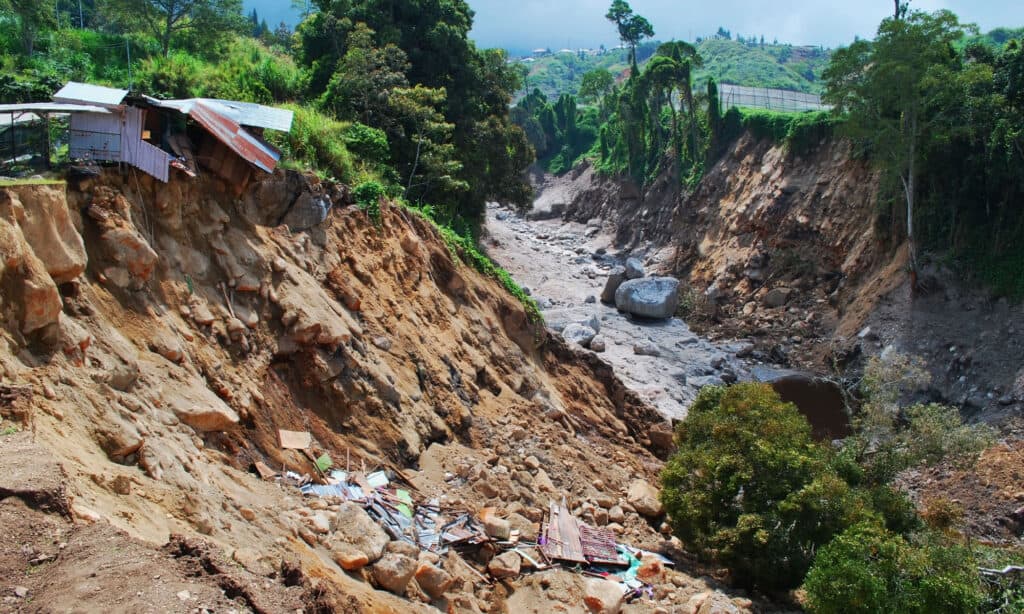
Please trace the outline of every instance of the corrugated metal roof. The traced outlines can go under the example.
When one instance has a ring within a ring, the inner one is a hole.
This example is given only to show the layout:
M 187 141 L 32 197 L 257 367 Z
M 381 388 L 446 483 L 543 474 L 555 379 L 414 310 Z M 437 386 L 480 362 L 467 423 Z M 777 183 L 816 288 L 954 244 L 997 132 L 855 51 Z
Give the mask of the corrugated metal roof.
M 229 114 L 235 121 L 244 126 L 258 127 L 286 132 L 290 131 L 293 120 L 294 113 L 290 110 L 271 107 L 258 104 L 243 102 L 211 99 L 210 101 L 227 109 Z
M 80 102 L 105 106 L 119 106 L 128 94 L 128 90 L 115 89 L 96 85 L 73 82 L 69 82 L 58 92 L 54 95 L 53 100 L 59 102 Z
M 277 108 L 246 102 L 199 98 L 178 100 L 161 100 L 150 97 L 144 96 L 147 102 L 161 108 L 173 109 L 185 114 L 190 114 L 197 103 L 201 103 L 220 114 L 243 126 L 258 127 L 286 132 L 290 131 L 294 114 L 291 110 Z
M 216 106 L 210 105 L 203 101 L 194 101 L 188 114 L 198 123 L 237 154 L 265 172 L 272 173 L 281 157 L 280 153 L 270 145 L 257 138 L 243 128 L 235 121 L 221 113 Z
M 43 113 L 109 113 L 110 111 L 102 107 L 78 104 L 56 103 L 20 103 L 18 104 L 8 104 L 0 105 L 0 113 L 38 112 Z

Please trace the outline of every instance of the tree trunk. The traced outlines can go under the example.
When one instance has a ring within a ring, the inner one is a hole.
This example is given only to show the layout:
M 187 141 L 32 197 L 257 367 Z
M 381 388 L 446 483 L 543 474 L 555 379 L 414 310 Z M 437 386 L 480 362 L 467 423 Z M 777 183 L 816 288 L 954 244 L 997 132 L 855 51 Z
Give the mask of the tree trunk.
M 903 179 L 907 208 L 907 236 L 911 273 L 911 287 L 912 293 L 916 291 L 918 268 L 914 230 L 915 173 L 916 169 L 917 128 L 918 124 L 916 112 L 912 111 L 910 120 L 911 126 L 909 142 L 909 157 L 907 171 L 907 177 Z
M 164 29 L 162 37 L 162 53 L 165 58 L 169 56 L 170 42 L 174 23 L 173 18 L 175 7 L 173 4 L 169 7 L 168 7 Z

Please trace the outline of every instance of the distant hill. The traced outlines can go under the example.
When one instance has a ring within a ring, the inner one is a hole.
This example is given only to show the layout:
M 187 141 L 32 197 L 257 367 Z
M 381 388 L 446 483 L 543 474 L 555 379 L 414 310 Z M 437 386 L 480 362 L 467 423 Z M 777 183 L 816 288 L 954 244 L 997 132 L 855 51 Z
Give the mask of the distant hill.
M 831 57 L 831 52 L 817 47 L 801 47 L 783 44 L 749 44 L 731 40 L 714 38 L 701 41 L 697 46 L 705 65 L 696 73 L 695 80 L 702 85 L 710 76 L 721 82 L 754 87 L 769 87 L 811 93 L 822 93 L 820 78 Z M 539 88 L 549 99 L 556 98 L 563 93 L 577 93 L 583 74 L 595 68 L 607 68 L 617 75 L 624 76 L 628 67 L 627 52 L 621 48 L 594 55 L 583 52 L 555 52 L 521 60 L 529 71 L 527 89 Z M 637 52 L 641 65 L 654 53 L 658 43 L 648 43 Z

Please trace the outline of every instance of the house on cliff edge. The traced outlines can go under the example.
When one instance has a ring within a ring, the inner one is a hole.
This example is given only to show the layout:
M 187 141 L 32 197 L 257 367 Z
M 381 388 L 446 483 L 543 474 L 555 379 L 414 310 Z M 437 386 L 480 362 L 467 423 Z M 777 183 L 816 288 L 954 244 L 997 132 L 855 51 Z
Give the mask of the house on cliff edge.
M 136 96 L 125 90 L 69 81 L 53 98 L 53 103 L 34 103 L 18 105 L 0 105 L 0 112 L 17 113 L 40 111 L 70 115 L 69 156 L 76 160 L 125 163 L 164 182 L 168 181 L 172 168 L 191 176 L 208 171 L 224 180 L 240 194 L 256 172 L 272 173 L 281 159 L 281 153 L 263 138 L 263 130 L 290 131 L 293 119 L 292 111 L 250 103 L 212 99 L 162 100 L 147 96 Z

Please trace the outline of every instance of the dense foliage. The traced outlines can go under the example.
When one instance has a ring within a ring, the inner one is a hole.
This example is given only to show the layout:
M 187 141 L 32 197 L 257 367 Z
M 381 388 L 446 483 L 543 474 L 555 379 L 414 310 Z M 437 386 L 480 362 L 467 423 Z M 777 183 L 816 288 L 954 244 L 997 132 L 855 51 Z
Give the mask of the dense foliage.
M 782 403 L 770 386 L 763 384 L 741 384 L 730 388 L 704 387 L 677 431 L 678 450 L 662 471 L 663 499 L 675 533 L 690 547 L 731 567 L 740 582 L 770 588 L 796 587 L 814 559 L 815 550 L 829 541 L 835 534 L 856 523 L 874 517 L 867 497 L 851 488 L 830 466 L 828 450 L 811 439 L 810 425 L 792 404 Z
M 1024 235 L 1024 211 L 1017 205 L 1024 194 L 1024 95 L 1024 52 L 1012 32 L 997 32 L 985 37 L 964 37 L 975 30 L 961 25 L 953 13 L 911 11 L 883 22 L 874 41 L 860 41 L 835 53 L 833 63 L 824 75 L 828 85 L 827 97 L 846 118 L 846 133 L 860 143 L 884 175 L 880 227 L 892 238 L 907 237 L 914 254 L 921 249 L 957 256 L 997 291 L 1015 297 L 1024 297 L 1024 253 L 1016 249 Z
M 821 614 L 872 614 L 880 612 L 898 612 L 912 614 L 963 613 L 977 611 L 984 597 L 973 554 L 965 547 L 925 538 L 922 543 L 914 544 L 876 524 L 862 523 L 849 528 L 827 545 L 818 554 L 805 582 L 808 610 Z
M 495 200 L 525 206 L 531 193 L 521 176 L 534 155 L 523 132 L 509 121 L 508 109 L 513 93 L 521 87 L 521 75 L 507 65 L 504 51 L 478 50 L 468 37 L 474 14 L 463 0 L 339 1 L 317 0 L 318 9 L 298 27 L 299 61 L 310 69 L 310 90 L 320 97 L 321 104 L 340 119 L 358 121 L 388 133 L 392 163 L 404 187 L 404 197 L 412 203 L 441 203 L 467 219 L 479 219 L 486 201 Z
M 837 446 L 814 442 L 807 421 L 793 405 L 781 401 L 770 385 L 756 384 L 704 388 L 676 432 L 677 451 L 668 461 L 662 475 L 662 497 L 675 534 L 699 555 L 729 567 L 738 583 L 769 589 L 788 589 L 798 586 L 812 565 L 818 569 L 813 581 L 817 609 L 827 611 L 841 601 L 828 601 L 829 595 L 847 595 L 849 576 L 839 572 L 843 566 L 857 566 L 856 555 L 840 535 L 876 534 L 899 553 L 899 562 L 921 564 L 901 571 L 909 577 L 932 568 L 935 581 L 950 590 L 947 603 L 930 593 L 896 594 L 887 582 L 899 589 L 902 578 L 887 578 L 888 567 L 864 568 L 859 583 L 879 582 L 872 599 L 911 605 L 911 598 L 943 612 L 958 612 L 953 603 L 974 603 L 981 598 L 977 574 L 964 574 L 965 557 L 941 534 L 926 530 L 910 501 L 890 485 L 901 470 L 944 462 L 972 463 L 991 440 L 989 429 L 964 425 L 955 409 L 936 405 L 902 407 L 898 401 L 905 392 L 927 383 L 911 359 L 897 355 L 870 363 L 863 385 L 865 408 L 854 422 L 855 434 Z M 822 560 L 819 551 L 839 538 L 831 558 Z

